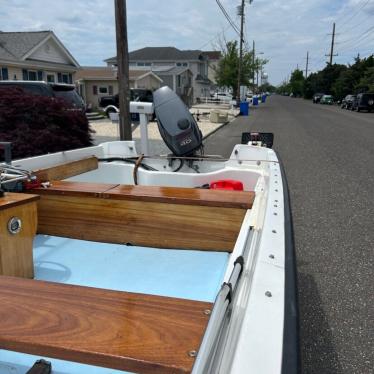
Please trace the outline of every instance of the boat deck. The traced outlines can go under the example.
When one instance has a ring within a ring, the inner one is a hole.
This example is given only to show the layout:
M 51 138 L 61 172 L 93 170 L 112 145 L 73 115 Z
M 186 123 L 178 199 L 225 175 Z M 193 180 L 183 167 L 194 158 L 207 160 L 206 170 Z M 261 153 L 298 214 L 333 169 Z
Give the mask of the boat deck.
M 189 303 L 186 299 L 203 302 L 213 302 L 222 282 L 229 258 L 229 254 L 225 252 L 218 252 L 153 248 L 87 241 L 46 235 L 36 235 L 33 252 L 34 262 L 35 279 L 39 280 L 73 285 L 94 287 L 98 289 L 114 290 L 147 295 L 155 295 L 176 298 L 171 300 L 185 299 L 180 306 L 188 309 Z M 25 373 L 41 356 L 27 354 L 4 350 L 0 350 L 0 373 L 14 373 L 15 368 L 19 374 Z M 43 357 L 52 363 L 53 373 L 69 374 L 92 373 L 103 374 L 116 373 L 117 370 Z M 48 310 L 47 306 L 42 308 L 43 311 Z M 26 334 L 22 333 L 22 340 Z M 25 344 L 21 341 L 16 344 Z M 30 302 L 28 297 L 25 302 Z

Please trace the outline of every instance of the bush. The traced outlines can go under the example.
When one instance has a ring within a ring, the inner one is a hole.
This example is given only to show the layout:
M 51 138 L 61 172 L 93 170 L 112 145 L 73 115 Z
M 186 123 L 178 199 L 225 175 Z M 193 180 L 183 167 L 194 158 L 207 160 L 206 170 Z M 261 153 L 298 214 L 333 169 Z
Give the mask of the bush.
M 12 154 L 13 158 L 21 158 L 68 150 L 92 145 L 91 131 L 86 117 L 84 113 L 74 110 L 70 110 L 64 100 L 48 97 L 31 95 L 18 88 L 4 88 L 0 89 L 0 141 L 7 141 L 12 142 Z

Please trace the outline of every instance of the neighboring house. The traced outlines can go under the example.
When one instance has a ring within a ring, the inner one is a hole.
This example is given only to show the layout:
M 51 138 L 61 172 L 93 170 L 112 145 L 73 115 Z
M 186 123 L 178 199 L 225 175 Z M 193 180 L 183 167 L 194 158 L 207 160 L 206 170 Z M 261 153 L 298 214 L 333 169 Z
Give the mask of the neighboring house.
M 24 32 L 0 32 L 0 80 L 34 80 L 51 82 L 70 83 L 74 83 L 74 76 L 76 72 L 80 67 L 78 63 L 62 43 L 55 35 L 52 31 Z
M 204 51 L 203 53 L 208 59 L 208 79 L 216 85 L 217 81 L 216 80 L 216 71 L 218 67 L 218 63 L 222 56 L 220 51 Z
M 102 96 L 114 95 L 118 93 L 118 87 L 117 70 L 110 67 L 82 67 L 77 73 L 75 79 L 75 83 L 81 96 L 84 98 L 85 102 L 93 108 L 97 108 L 99 99 Z M 141 88 L 154 90 L 162 86 L 162 79 L 150 70 L 129 70 L 129 80 L 130 88 Z
M 176 75 L 172 72 L 172 68 L 187 68 L 192 74 L 191 86 L 185 89 L 190 93 L 189 100 L 196 101 L 196 97 L 202 97 L 209 96 L 211 83 L 212 83 L 208 78 L 208 57 L 203 51 L 197 50 L 182 50 L 172 47 L 147 47 L 133 51 L 129 53 L 129 64 L 131 69 L 150 69 L 160 76 L 166 77 L 158 70 L 169 68 L 172 73 L 172 80 L 178 79 Z M 110 66 L 117 66 L 117 60 L 115 57 L 104 60 Z M 177 86 L 173 84 L 167 79 L 163 78 L 164 84 L 169 86 L 176 91 Z

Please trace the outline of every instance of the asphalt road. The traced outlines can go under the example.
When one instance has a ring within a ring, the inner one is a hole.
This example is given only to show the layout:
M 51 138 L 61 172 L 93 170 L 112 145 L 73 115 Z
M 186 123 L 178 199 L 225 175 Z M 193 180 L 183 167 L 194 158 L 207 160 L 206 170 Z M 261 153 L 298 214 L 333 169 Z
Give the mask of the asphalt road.
M 228 157 L 235 143 L 240 143 L 242 131 L 269 131 L 275 134 L 274 148 L 278 151 L 284 163 L 289 185 L 294 224 L 298 277 L 300 318 L 301 356 L 303 373 L 334 374 L 338 373 L 363 374 L 374 373 L 374 186 L 374 113 L 358 113 L 346 111 L 334 106 L 325 106 L 297 99 L 272 95 L 266 103 L 250 113 L 250 117 L 240 117 L 208 138 L 205 143 L 205 154 L 221 154 Z

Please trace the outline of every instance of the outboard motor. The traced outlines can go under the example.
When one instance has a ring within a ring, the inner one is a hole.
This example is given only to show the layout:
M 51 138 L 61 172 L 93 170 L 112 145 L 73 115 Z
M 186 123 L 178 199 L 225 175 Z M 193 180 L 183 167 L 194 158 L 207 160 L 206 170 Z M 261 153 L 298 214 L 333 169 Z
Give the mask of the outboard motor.
M 202 145 L 202 134 L 195 120 L 184 103 L 176 93 L 172 91 L 169 87 L 165 86 L 157 90 L 153 93 L 154 108 L 160 133 L 165 143 L 175 156 L 192 156 Z

